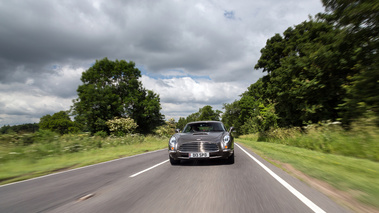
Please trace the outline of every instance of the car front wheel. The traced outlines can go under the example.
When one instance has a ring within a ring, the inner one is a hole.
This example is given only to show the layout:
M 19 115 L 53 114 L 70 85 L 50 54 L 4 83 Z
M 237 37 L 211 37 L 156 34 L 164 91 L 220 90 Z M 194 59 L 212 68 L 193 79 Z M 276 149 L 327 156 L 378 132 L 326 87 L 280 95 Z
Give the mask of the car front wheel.
M 179 165 L 180 164 L 180 160 L 176 160 L 171 157 L 169 157 L 171 165 Z
M 229 164 L 234 164 L 234 152 L 227 160 L 226 158 L 226 163 Z

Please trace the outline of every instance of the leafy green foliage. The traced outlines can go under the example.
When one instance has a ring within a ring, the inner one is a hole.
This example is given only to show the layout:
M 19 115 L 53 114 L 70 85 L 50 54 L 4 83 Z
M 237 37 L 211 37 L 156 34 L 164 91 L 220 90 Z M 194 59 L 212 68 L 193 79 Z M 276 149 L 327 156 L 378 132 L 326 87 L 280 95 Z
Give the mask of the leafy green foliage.
M 266 105 L 263 103 L 259 103 L 259 104 L 256 109 L 255 107 L 255 112 L 251 114 L 251 116 L 244 124 L 241 128 L 241 131 L 245 133 L 264 132 L 274 128 L 274 129 L 278 127 L 277 123 L 278 117 L 275 112 L 275 105 L 271 104 Z
M 199 115 L 198 120 L 201 121 L 219 121 L 220 119 L 220 114 L 223 112 L 219 110 L 213 110 L 211 106 L 207 105 L 200 109 L 199 110 Z
M 94 136 L 101 137 L 102 138 L 106 138 L 108 135 L 108 133 L 103 131 L 99 131 L 95 133 Z
M 241 118 L 240 115 L 241 109 L 238 101 L 234 101 L 233 103 L 223 105 L 224 112 L 222 116 L 222 121 L 226 127 L 227 128 L 233 127 L 236 129 L 237 133 L 238 134 L 242 134 L 241 132 L 241 128 L 240 128 L 243 124 L 243 123 L 240 118 Z
M 182 117 L 181 116 L 176 124 L 176 128 L 182 130 L 183 130 L 185 126 L 187 123 L 187 119 Z
M 65 111 L 61 111 L 56 113 L 55 112 L 52 116 L 50 115 L 46 115 L 40 118 L 40 122 L 39 125 L 41 129 L 45 130 L 49 130 L 57 132 L 63 135 L 63 134 L 79 132 L 80 128 L 79 129 L 79 124 L 71 120 L 67 112 Z
M 278 126 L 277 121 L 279 118 L 275 110 L 275 104 L 273 104 L 271 100 L 264 98 L 264 92 L 265 92 L 262 79 L 259 79 L 256 83 L 251 85 L 246 92 L 241 95 L 241 99 L 230 104 L 224 104 L 225 111 L 222 117 L 222 120 L 226 126 L 231 127 L 231 126 L 235 127 L 238 135 L 254 133 L 268 130 L 271 128 L 275 128 Z
M 347 0 L 322 0 L 323 3 L 327 11 L 331 12 L 330 19 L 334 21 L 339 26 L 348 26 L 353 33 L 359 33 L 363 35 L 367 38 L 370 37 L 375 40 L 374 37 L 379 36 L 379 25 L 378 27 L 379 19 L 379 12 L 378 14 L 379 6 L 379 2 L 374 0 L 355 1 Z M 378 43 L 378 40 L 374 41 Z
M 155 134 L 161 137 L 169 137 L 175 134 L 175 130 L 176 126 L 175 119 L 172 118 L 168 121 L 166 121 L 166 124 L 158 127 L 155 131 Z
M 379 67 L 378 63 L 379 39 L 379 2 L 371 0 L 363 1 L 333 0 L 322 0 L 329 14 L 324 14 L 324 18 L 339 27 L 344 29 L 347 33 L 345 40 L 351 43 L 355 49 L 353 57 L 356 62 L 350 68 L 355 71 L 351 78 L 352 82 L 345 85 L 347 92 L 344 103 L 340 107 L 342 112 L 341 116 L 346 123 L 363 115 L 368 111 L 373 111 L 378 120 L 377 122 L 379 126 L 379 92 Z
M 379 139 L 379 128 L 374 123 L 372 119 L 360 119 L 352 123 L 351 129 L 347 131 L 341 127 L 339 123 L 326 122 L 322 123 L 309 125 L 302 128 L 297 127 L 289 128 L 282 128 L 272 129 L 268 131 L 257 133 L 256 141 L 262 141 L 287 145 L 327 153 L 365 159 L 375 161 L 379 161 L 379 145 L 377 142 Z
M 275 105 L 275 109 L 279 117 L 279 126 L 301 126 L 305 122 L 316 122 L 329 119 L 334 120 L 338 118 L 338 111 L 335 109 L 342 103 L 345 92 L 343 85 L 349 79 L 347 78 L 352 72 L 350 67 L 354 64 L 350 57 L 353 50 L 345 48 L 344 37 L 344 32 L 321 20 L 312 20 L 302 23 L 293 28 L 291 27 L 286 30 L 283 38 L 278 34 L 268 41 L 266 47 L 262 49 L 262 55 L 255 67 L 256 69 L 263 68 L 263 71 L 269 74 L 262 79 L 265 89 L 264 93 L 266 98 L 271 99 Z
M 163 115 L 160 114 L 160 99 L 158 95 L 151 91 L 144 89 L 138 78 L 141 77 L 141 72 L 135 66 L 134 62 L 127 62 L 123 60 L 119 61 L 111 61 L 106 58 L 99 61 L 97 60 L 95 64 L 82 74 L 81 81 L 84 83 L 77 88 L 78 97 L 74 102 L 72 110 L 76 120 L 87 126 L 90 132 L 93 133 L 100 131 L 110 132 L 106 122 L 116 117 L 131 117 L 138 125 L 137 131 L 141 133 L 146 133 L 150 132 L 157 126 L 163 124 Z

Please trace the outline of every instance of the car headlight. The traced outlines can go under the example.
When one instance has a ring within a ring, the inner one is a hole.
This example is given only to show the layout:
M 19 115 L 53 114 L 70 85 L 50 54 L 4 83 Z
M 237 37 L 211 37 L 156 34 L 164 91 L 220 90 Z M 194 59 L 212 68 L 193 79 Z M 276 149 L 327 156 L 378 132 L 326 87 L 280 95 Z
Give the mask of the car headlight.
M 170 150 L 174 150 L 175 148 L 176 142 L 176 138 L 173 136 L 172 136 L 169 141 Z
M 228 148 L 228 144 L 230 141 L 230 136 L 229 135 L 225 135 L 223 141 L 224 139 L 223 143 L 224 141 L 224 148 L 227 149 Z

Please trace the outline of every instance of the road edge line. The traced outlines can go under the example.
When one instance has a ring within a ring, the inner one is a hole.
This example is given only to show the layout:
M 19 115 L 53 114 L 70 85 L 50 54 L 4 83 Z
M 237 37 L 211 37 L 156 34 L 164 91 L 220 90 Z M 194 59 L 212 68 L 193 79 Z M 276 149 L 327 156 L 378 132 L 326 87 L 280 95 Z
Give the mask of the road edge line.
M 0 188 L 8 186 L 13 185 L 20 183 L 31 181 L 48 177 L 61 174 L 70 172 L 74 171 L 91 167 L 109 163 L 113 162 L 130 158 L 137 157 L 143 155 L 157 152 L 167 150 L 166 148 L 162 148 L 164 149 L 156 150 L 139 154 L 135 155 L 127 156 L 122 158 L 114 159 L 109 161 L 105 161 L 100 163 L 89 165 L 77 168 L 59 172 L 45 175 L 33 178 L 10 183 L 4 185 L 0 185 Z
M 320 213 L 326 213 L 324 210 L 319 207 L 306 197 L 289 184 L 275 173 L 267 167 L 257 159 L 249 153 L 238 144 L 234 144 L 236 145 L 243 151 L 268 173 L 281 184 L 307 206 L 312 210 L 315 212 Z

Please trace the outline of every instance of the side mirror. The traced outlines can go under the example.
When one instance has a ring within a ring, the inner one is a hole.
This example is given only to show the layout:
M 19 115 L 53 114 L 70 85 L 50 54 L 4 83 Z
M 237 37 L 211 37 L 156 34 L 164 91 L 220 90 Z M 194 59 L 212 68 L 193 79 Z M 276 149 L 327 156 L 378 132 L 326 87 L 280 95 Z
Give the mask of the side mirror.
M 230 133 L 236 130 L 235 129 L 234 127 L 230 127 L 229 132 Z
M 175 129 L 176 134 L 177 133 L 180 133 L 180 129 Z

